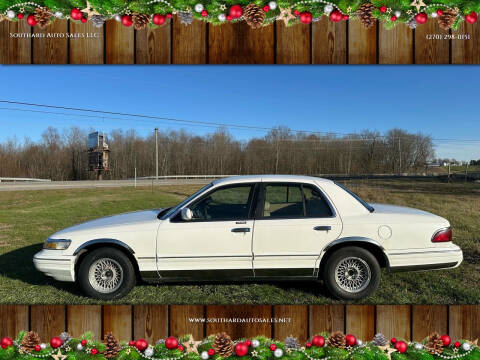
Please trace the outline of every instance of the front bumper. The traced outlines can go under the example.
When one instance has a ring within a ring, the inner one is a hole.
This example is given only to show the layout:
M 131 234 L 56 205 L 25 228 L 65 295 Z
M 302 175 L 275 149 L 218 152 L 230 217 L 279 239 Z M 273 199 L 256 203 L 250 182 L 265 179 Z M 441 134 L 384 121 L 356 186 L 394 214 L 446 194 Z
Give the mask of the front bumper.
M 389 262 L 391 271 L 413 271 L 439 269 L 455 268 L 459 266 L 463 260 L 463 251 L 457 246 L 452 244 L 447 248 L 435 248 L 414 250 L 394 251 L 388 254 Z
M 75 262 L 76 256 L 64 255 L 62 250 L 51 250 L 45 249 L 35 254 L 33 260 L 35 267 L 46 275 L 60 281 L 64 281 L 75 282 Z

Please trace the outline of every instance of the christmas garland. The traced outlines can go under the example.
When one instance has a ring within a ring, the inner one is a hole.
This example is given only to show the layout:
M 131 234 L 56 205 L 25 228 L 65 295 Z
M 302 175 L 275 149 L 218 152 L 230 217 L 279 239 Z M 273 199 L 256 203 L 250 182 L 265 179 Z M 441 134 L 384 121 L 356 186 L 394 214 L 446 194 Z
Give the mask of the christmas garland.
M 480 9 L 480 0 L 424 0 L 373 0 L 366 2 L 362 0 L 214 0 L 34 0 L 30 1 L 20 0 L 0 0 L 0 20 L 25 21 L 31 26 L 39 26 L 43 28 L 58 18 L 67 18 L 73 21 L 84 22 L 90 21 L 99 28 L 108 19 L 115 19 L 125 26 L 141 30 L 148 26 L 155 28 L 163 25 L 175 13 L 183 24 L 188 25 L 192 23 L 194 18 L 216 24 L 231 22 L 246 21 L 251 27 L 256 29 L 277 21 L 282 21 L 287 25 L 299 23 L 309 24 L 326 16 L 333 22 L 338 22 L 356 18 L 367 28 L 373 25 L 378 18 L 389 29 L 400 23 L 404 23 L 413 28 L 428 21 L 436 21 L 444 29 L 457 29 L 461 22 L 476 23 Z
M 33 331 L 26 332 L 21 331 L 16 340 L 7 337 L 1 338 L 0 360 L 35 360 L 39 359 L 54 360 L 224 360 L 374 360 L 416 360 L 455 359 L 480 360 L 480 350 L 477 346 L 477 341 L 473 342 L 462 340 L 453 342 L 449 336 L 434 333 L 421 342 L 409 342 L 393 338 L 389 342 L 383 334 L 376 334 L 372 341 L 364 343 L 351 334 L 346 335 L 338 331 L 331 334 L 324 333 L 314 336 L 303 346 L 292 336 L 286 338 L 284 342 L 273 340 L 262 336 L 234 341 L 224 332 L 213 335 L 201 341 L 195 341 L 192 335 L 177 338 L 172 336 L 158 341 L 154 344 L 150 344 L 144 339 L 127 342 L 119 342 L 112 333 L 106 334 L 103 342 L 94 340 L 91 332 L 75 339 L 65 332 L 51 339 L 49 344 L 41 343 L 39 335 Z

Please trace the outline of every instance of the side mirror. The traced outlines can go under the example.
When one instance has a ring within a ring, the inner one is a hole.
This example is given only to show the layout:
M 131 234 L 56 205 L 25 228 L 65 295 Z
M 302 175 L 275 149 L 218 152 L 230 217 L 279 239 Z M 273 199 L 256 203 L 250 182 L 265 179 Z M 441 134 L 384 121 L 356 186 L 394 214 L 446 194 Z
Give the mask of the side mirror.
M 187 221 L 188 221 L 192 220 L 193 216 L 193 212 L 187 207 L 186 207 L 181 210 L 181 216 L 182 220 Z

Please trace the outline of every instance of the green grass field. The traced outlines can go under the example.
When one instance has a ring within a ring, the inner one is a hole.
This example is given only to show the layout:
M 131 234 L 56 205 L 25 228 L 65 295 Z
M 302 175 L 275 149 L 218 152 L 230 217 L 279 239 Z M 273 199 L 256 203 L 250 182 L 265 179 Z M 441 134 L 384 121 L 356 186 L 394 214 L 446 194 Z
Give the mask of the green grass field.
M 0 192 L 0 303 L 59 304 L 92 304 L 98 302 L 81 295 L 75 284 L 57 282 L 36 271 L 32 262 L 33 255 L 41 249 L 43 241 L 49 234 L 68 226 L 97 217 L 129 211 L 173 205 L 195 190 L 200 186 L 166 186 L 150 188 L 131 188 Z M 465 262 L 458 268 L 453 270 L 390 274 L 384 271 L 380 289 L 361 303 L 390 304 L 415 303 L 480 304 L 480 189 L 480 184 L 446 183 L 435 183 L 427 181 L 408 182 L 400 181 L 388 181 L 346 182 L 348 186 L 370 202 L 381 202 L 414 207 L 433 212 L 450 220 L 454 230 L 454 241 L 464 249 Z M 125 298 L 117 303 L 202 304 L 318 304 L 334 302 L 326 295 L 322 283 L 306 282 L 280 282 L 274 283 L 171 284 L 160 286 L 140 284 Z

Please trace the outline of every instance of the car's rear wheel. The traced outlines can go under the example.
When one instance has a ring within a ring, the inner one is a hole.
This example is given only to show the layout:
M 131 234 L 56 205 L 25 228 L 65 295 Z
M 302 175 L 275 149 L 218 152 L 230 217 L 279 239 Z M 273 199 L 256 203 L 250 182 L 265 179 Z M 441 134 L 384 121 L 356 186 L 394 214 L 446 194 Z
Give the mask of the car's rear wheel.
M 359 247 L 349 246 L 340 249 L 331 254 L 326 261 L 323 271 L 323 279 L 330 293 L 335 297 L 340 299 L 349 300 L 361 299 L 370 295 L 378 288 L 381 276 L 381 270 L 378 262 L 374 255 L 367 250 Z
M 135 271 L 132 263 L 128 257 L 120 250 L 112 248 L 101 248 L 89 252 L 83 259 L 78 269 L 78 281 L 85 294 L 91 297 L 104 300 L 118 299 L 128 294 L 135 285 L 136 280 Z

